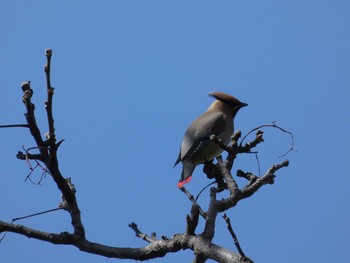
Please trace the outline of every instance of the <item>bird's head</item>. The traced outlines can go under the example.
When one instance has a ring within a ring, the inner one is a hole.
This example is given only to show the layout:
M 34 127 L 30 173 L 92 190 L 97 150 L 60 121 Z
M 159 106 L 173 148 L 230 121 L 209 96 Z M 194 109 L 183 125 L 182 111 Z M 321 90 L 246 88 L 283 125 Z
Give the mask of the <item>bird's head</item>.
M 241 107 L 245 107 L 249 104 L 240 101 L 236 98 L 228 94 L 221 92 L 212 92 L 208 94 L 208 95 L 215 98 L 217 100 L 211 104 L 208 110 L 213 109 L 219 109 L 227 111 L 229 111 L 234 117 Z

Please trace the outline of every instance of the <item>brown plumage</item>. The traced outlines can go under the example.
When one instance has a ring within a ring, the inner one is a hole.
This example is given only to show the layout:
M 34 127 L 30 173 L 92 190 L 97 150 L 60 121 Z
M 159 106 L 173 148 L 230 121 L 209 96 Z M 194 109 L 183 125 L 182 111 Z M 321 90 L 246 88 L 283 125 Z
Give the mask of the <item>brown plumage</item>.
M 232 135 L 234 130 L 233 119 L 240 108 L 247 106 L 247 104 L 240 101 L 231 95 L 221 92 L 213 92 L 208 94 L 216 99 L 209 107 L 206 112 L 193 121 L 185 133 L 181 146 L 179 155 L 175 163 L 174 167 L 180 162 L 182 162 L 182 170 L 181 177 L 178 184 L 178 187 L 182 187 L 186 183 L 190 181 L 196 165 L 209 161 L 221 154 L 222 150 L 216 143 L 210 141 L 210 135 L 216 135 L 218 139 L 221 139 L 224 144 L 228 144 Z

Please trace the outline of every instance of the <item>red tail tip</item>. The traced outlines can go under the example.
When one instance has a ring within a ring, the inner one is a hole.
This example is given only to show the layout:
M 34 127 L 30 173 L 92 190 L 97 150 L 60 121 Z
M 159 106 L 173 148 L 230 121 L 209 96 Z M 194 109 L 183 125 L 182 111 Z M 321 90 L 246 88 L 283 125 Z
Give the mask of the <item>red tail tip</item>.
M 177 186 L 180 188 L 184 186 L 183 185 L 189 182 L 192 178 L 192 176 L 191 176 L 187 178 L 183 181 L 178 182 Z

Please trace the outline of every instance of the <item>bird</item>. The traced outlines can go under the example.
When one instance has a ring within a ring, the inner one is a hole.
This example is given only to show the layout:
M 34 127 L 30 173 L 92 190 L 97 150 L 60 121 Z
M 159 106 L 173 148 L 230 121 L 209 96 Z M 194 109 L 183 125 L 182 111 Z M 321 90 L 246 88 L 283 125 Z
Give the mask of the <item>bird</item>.
M 234 126 L 233 121 L 237 113 L 242 107 L 249 105 L 228 94 L 216 91 L 208 94 L 211 97 L 216 99 L 203 114 L 193 121 L 185 132 L 181 145 L 179 154 L 174 166 L 181 162 L 182 164 L 182 171 L 180 179 L 177 185 L 180 189 L 181 188 L 192 179 L 192 174 L 197 165 L 210 161 L 221 154 L 222 150 L 218 144 L 210 140 L 210 138 L 213 134 L 227 146 L 234 131 Z

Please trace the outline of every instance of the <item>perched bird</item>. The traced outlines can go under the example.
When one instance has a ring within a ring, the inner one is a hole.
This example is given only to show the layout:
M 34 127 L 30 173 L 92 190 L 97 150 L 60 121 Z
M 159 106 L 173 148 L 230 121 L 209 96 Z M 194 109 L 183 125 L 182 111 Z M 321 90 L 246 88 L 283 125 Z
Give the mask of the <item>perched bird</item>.
M 183 138 L 179 155 L 175 163 L 174 167 L 180 162 L 182 162 L 182 170 L 181 177 L 177 186 L 180 188 L 191 180 L 193 172 L 197 164 L 201 164 L 211 160 L 220 155 L 223 150 L 214 142 L 210 141 L 210 136 L 214 135 L 225 144 L 229 144 L 230 138 L 234 131 L 233 119 L 240 108 L 247 106 L 248 104 L 241 102 L 233 96 L 220 92 L 213 92 L 208 95 L 216 99 L 209 107 L 206 112 L 193 121 L 187 130 Z

